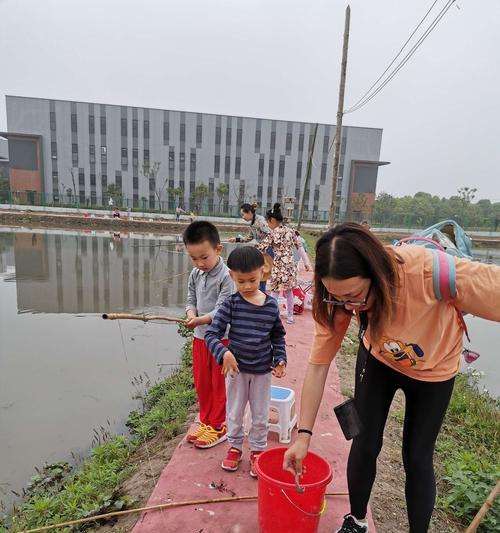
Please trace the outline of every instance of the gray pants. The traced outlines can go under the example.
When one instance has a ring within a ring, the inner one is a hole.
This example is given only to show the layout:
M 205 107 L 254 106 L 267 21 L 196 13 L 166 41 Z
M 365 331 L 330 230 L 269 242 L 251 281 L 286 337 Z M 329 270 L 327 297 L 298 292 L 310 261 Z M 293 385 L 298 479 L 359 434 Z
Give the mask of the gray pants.
M 263 451 L 267 446 L 267 441 L 270 399 L 271 399 L 271 372 L 264 374 L 252 374 L 242 372 L 232 378 L 228 376 L 226 380 L 226 411 L 228 430 L 228 442 L 233 447 L 242 450 L 244 435 L 243 419 L 247 402 L 249 402 L 252 416 L 252 423 L 249 435 L 250 451 Z

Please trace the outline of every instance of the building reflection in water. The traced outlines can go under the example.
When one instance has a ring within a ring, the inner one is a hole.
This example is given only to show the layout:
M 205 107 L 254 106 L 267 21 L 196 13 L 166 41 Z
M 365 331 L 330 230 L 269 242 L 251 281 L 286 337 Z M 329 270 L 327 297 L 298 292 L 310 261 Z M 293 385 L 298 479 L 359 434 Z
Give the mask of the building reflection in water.
M 46 230 L 36 230 L 32 232 L 20 231 L 0 233 L 0 271 L 5 281 L 16 281 L 18 312 L 69 313 L 93 313 L 135 310 L 153 307 L 185 307 L 188 274 L 191 268 L 191 263 L 178 237 L 160 237 L 138 234 L 134 235 L 90 232 L 61 232 Z

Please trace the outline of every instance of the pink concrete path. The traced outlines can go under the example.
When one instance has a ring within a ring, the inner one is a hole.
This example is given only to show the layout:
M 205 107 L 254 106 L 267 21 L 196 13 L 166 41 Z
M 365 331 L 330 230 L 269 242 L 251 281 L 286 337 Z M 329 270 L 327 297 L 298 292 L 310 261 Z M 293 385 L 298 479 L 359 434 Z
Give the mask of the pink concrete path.
M 163 471 L 147 505 L 154 505 L 166 502 L 225 497 L 233 495 L 257 495 L 257 482 L 249 476 L 248 449 L 245 449 L 244 460 L 238 472 L 231 473 L 221 470 L 220 464 L 228 449 L 227 442 L 206 450 L 199 450 L 182 441 Z M 132 533 L 258 533 L 257 501 L 204 505 L 152 512 L 141 516 Z M 330 492 L 347 492 L 346 466 L 350 443 L 345 440 L 333 412 L 333 407 L 345 400 L 341 394 L 337 367 L 332 364 L 310 449 L 330 461 L 334 473 L 333 480 L 326 490 Z M 313 333 L 313 321 L 310 310 L 297 317 L 294 325 L 285 325 L 287 330 L 288 374 L 283 380 L 273 379 L 273 384 L 287 386 L 295 390 L 299 406 L 302 381 L 305 371 Z M 341 524 L 343 515 L 349 511 L 348 497 L 328 498 L 326 510 L 321 520 L 319 533 L 333 533 Z M 270 432 L 269 437 L 269 447 L 280 446 L 276 433 Z M 224 484 L 225 491 L 210 488 L 211 483 Z M 370 514 L 370 531 L 376 531 Z

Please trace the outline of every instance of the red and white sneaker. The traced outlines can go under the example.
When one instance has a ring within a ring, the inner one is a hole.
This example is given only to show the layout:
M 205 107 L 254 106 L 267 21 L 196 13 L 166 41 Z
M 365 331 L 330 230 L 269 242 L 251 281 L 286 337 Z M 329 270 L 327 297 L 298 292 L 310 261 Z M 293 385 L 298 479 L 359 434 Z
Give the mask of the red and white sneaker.
M 198 438 L 194 443 L 196 448 L 203 449 L 210 448 L 218 444 L 227 440 L 227 427 L 225 426 L 218 430 L 210 426 L 206 426 L 205 431 Z
M 242 451 L 236 448 L 232 447 L 228 451 L 226 458 L 222 461 L 221 466 L 223 470 L 230 471 L 234 471 L 238 470 L 239 464 L 241 461 L 242 455 Z
M 257 478 L 257 472 L 255 466 L 255 462 L 256 458 L 263 452 L 256 451 L 252 451 L 250 455 L 250 476 L 254 478 Z
M 194 444 L 196 440 L 201 437 L 206 430 L 208 426 L 204 424 L 200 423 L 197 429 L 191 433 L 187 435 L 186 440 L 189 443 Z

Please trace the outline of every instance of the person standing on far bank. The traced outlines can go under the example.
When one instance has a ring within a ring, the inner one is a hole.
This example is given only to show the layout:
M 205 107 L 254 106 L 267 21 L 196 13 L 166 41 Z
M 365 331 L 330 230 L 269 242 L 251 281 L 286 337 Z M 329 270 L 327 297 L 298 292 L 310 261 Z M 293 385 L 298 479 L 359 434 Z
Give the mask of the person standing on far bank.
M 316 244 L 313 314 L 316 323 L 312 348 L 302 390 L 299 431 L 297 439 L 285 454 L 283 468 L 292 472 L 302 472 L 302 462 L 308 451 L 330 364 L 338 351 L 353 316 L 358 319 L 360 343 L 356 368 L 355 405 L 364 430 L 353 439 L 347 466 L 347 475 L 351 509 L 337 533 L 368 533 L 367 508 L 376 473 L 376 461 L 383 443 L 383 433 L 389 409 L 396 391 L 402 389 L 406 397 L 402 455 L 406 476 L 405 492 L 410 533 L 427 533 L 434 506 L 436 491 L 433 464 L 434 447 L 452 393 L 455 377 L 460 368 L 463 345 L 463 333 L 456 312 L 462 312 L 499 322 L 500 318 L 500 267 L 453 257 L 456 270 L 456 297 L 453 303 L 437 300 L 434 293 L 432 252 L 423 246 L 384 247 L 372 233 L 357 224 L 348 223 L 339 225 L 325 233 Z

